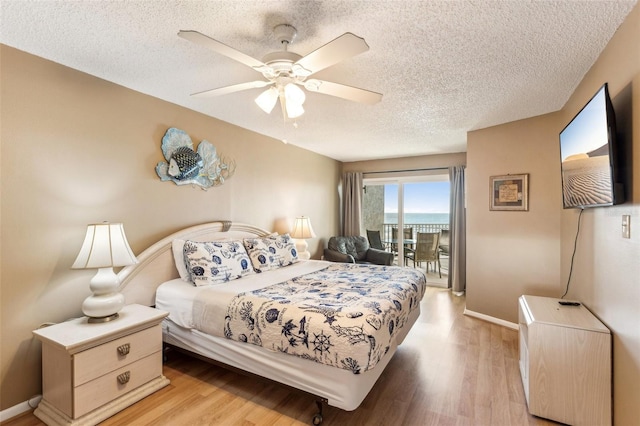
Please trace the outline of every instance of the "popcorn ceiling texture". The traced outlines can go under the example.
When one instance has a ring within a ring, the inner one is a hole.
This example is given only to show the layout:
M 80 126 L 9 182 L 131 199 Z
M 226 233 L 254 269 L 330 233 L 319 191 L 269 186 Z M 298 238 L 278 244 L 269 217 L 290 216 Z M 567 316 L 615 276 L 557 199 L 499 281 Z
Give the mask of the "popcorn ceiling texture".
M 0 42 L 135 90 L 342 161 L 348 161 L 457 152 L 465 152 L 467 131 L 552 112 L 561 108 L 637 1 L 633 0 L 585 1 L 390 1 L 178 1 L 56 1 L 36 2 L 4 0 L 0 3 Z M 246 66 L 176 36 L 178 30 L 196 30 L 258 59 L 280 48 L 270 30 L 279 23 L 289 23 L 297 28 L 299 33 L 289 49 L 303 56 L 348 31 L 365 38 L 370 50 L 317 73 L 314 77 L 383 93 L 383 101 L 372 106 L 307 92 L 306 112 L 294 125 L 284 122 L 278 107 L 268 116 L 252 102 L 263 88 L 212 98 L 190 98 L 191 93 L 262 78 L 260 74 Z

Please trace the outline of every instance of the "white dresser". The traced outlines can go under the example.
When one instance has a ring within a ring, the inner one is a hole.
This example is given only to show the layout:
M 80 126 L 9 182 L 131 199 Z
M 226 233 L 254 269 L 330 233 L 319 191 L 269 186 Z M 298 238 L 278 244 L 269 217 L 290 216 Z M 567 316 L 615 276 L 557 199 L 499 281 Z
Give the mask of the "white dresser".
M 160 322 L 168 313 L 141 305 L 127 305 L 121 310 L 117 319 L 103 323 L 88 323 L 86 316 L 37 330 L 33 333 L 42 343 L 43 398 L 34 414 L 48 425 L 94 425 L 170 383 L 162 374 L 162 335 Z
M 559 304 L 560 299 L 524 295 L 519 298 L 519 337 L 520 369 L 529 412 L 534 415 L 572 425 L 611 425 L 612 420 L 611 359 L 612 348 L 610 331 L 584 306 L 564 306 Z

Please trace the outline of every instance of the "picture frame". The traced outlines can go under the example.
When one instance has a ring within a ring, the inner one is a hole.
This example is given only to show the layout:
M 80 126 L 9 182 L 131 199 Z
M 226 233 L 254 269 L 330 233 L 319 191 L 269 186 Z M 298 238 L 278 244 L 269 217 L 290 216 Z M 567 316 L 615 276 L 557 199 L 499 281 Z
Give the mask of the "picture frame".
M 528 174 L 508 174 L 510 175 L 490 176 L 490 211 L 528 211 Z

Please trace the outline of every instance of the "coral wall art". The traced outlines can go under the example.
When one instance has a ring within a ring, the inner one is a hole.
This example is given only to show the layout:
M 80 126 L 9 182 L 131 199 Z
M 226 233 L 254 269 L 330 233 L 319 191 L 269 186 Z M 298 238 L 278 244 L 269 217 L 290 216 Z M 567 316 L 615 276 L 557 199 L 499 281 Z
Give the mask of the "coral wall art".
M 216 148 L 209 142 L 205 140 L 201 141 L 195 152 L 193 142 L 185 131 L 175 128 L 169 128 L 163 137 L 161 146 L 163 154 L 167 162 L 159 162 L 156 167 L 156 172 L 162 181 L 172 181 L 178 185 L 190 184 L 199 186 L 204 189 L 221 185 L 232 176 L 235 170 L 235 161 L 226 159 L 218 156 Z

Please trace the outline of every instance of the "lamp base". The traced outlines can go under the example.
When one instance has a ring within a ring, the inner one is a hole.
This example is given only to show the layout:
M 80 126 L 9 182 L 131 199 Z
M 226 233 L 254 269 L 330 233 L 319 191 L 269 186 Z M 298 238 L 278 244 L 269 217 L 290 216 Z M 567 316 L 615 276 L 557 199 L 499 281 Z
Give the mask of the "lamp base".
M 117 319 L 120 315 L 117 313 L 111 315 L 103 317 L 88 317 L 88 323 L 102 323 L 111 321 Z
M 98 272 L 91 281 L 90 287 L 93 294 L 86 298 L 82 305 L 82 310 L 85 316 L 95 320 L 89 322 L 105 322 L 117 318 L 117 313 L 125 306 L 125 299 L 123 295 L 117 291 L 119 283 L 118 278 L 111 267 L 106 268 L 100 268 Z
M 310 258 L 310 252 L 306 250 L 308 249 L 308 244 L 306 240 L 304 239 L 295 239 L 295 245 L 298 256 L 299 259 L 304 260 L 309 260 Z

